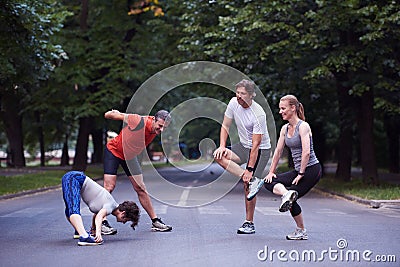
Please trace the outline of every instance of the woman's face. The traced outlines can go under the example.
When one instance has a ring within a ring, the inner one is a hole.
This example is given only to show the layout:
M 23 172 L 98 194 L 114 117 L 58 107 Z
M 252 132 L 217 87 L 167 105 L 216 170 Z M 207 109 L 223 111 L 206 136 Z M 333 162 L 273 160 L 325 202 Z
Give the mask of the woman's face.
M 282 117 L 283 120 L 288 120 L 292 118 L 295 113 L 295 106 L 289 104 L 289 101 L 285 100 L 281 100 L 279 104 L 279 113 Z

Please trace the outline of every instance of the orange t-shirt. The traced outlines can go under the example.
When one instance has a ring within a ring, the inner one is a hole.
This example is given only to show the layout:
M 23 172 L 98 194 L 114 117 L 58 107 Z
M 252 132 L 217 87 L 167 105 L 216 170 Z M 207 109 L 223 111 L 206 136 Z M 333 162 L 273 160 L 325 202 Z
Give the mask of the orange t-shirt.
M 116 137 L 112 139 L 107 143 L 107 147 L 111 152 L 115 156 L 121 159 L 125 160 L 129 160 L 133 158 L 139 154 L 145 149 L 148 144 L 150 144 L 155 137 L 157 133 L 151 133 L 152 127 L 152 123 L 155 119 L 154 116 L 141 116 L 137 114 L 128 114 L 127 124 Z

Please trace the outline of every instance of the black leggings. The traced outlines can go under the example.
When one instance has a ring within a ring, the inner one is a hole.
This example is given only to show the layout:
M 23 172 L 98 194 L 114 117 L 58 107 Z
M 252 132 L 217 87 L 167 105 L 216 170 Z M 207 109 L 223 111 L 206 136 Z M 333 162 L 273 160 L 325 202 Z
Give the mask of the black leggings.
M 273 179 L 271 183 L 265 183 L 264 185 L 266 189 L 272 192 L 275 185 L 279 183 L 284 185 L 288 190 L 294 190 L 298 192 L 298 198 L 302 197 L 312 189 L 318 182 L 322 175 L 322 169 L 320 163 L 318 163 L 313 165 L 306 168 L 304 177 L 299 181 L 297 185 L 292 184 L 292 181 L 297 177 L 298 173 L 296 170 L 294 170 L 276 175 L 277 177 Z M 293 216 L 298 216 L 301 212 L 301 208 L 297 202 L 294 202 L 290 211 Z

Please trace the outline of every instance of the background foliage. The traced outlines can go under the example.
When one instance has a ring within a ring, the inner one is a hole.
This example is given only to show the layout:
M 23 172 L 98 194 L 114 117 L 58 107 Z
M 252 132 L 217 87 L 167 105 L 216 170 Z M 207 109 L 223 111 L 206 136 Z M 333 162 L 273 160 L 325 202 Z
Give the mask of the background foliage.
M 279 0 L 271 1 L 231 1 L 223 0 L 201 1 L 104 1 L 100 0 L 68 1 L 25 1 L 7 0 L 1 12 L 0 73 L 1 125 L 4 132 L 0 138 L 3 148 L 9 150 L 9 166 L 25 166 L 24 151 L 39 151 L 43 154 L 54 148 L 75 149 L 78 156 L 73 168 L 86 169 L 88 147 L 93 147 L 93 158 L 88 162 L 100 162 L 107 129 L 119 132 L 120 124 L 103 120 L 103 113 L 110 108 L 124 110 L 135 91 L 145 80 L 162 69 L 178 63 L 197 60 L 205 60 L 223 63 L 242 71 L 254 80 L 270 103 L 278 128 L 284 123 L 278 117 L 277 107 L 280 97 L 288 93 L 296 95 L 305 107 L 307 121 L 312 125 L 317 155 L 321 161 L 338 163 L 337 178 L 350 179 L 349 168 L 356 165 L 362 166 L 364 182 L 378 183 L 377 168 L 385 168 L 392 172 L 399 172 L 400 100 L 399 84 L 400 62 L 399 48 L 400 30 L 400 5 L 395 1 L 364 1 L 358 0 L 332 1 Z M 155 109 L 171 109 L 182 101 L 199 96 L 208 96 L 227 102 L 232 95 L 228 92 L 205 86 L 190 85 L 172 91 L 160 100 Z M 193 150 L 197 150 L 199 127 L 207 125 L 202 121 L 188 125 L 180 138 Z M 218 125 L 206 134 L 218 144 L 219 132 Z

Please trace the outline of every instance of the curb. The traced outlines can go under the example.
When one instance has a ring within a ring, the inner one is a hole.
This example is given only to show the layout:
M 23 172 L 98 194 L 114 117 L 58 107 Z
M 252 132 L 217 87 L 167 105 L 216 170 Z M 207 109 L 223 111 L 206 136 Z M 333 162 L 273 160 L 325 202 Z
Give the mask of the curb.
M 369 206 L 376 209 L 384 206 L 385 205 L 400 205 L 400 200 L 371 200 L 365 199 L 351 195 L 350 195 L 339 193 L 326 189 L 317 186 L 312 189 L 318 193 L 323 194 L 327 194 L 333 196 L 339 197 L 365 205 Z
M 15 193 L 11 194 L 8 194 L 0 196 L 0 201 L 3 200 L 11 199 L 23 196 L 26 196 L 33 195 L 33 194 L 45 192 L 57 189 L 61 189 L 61 184 L 59 185 L 52 186 L 36 189 L 28 190 Z M 95 181 L 102 180 L 103 178 L 104 177 L 101 177 L 97 178 L 91 178 Z
M 23 196 L 32 195 L 38 193 L 44 192 L 56 189 L 61 188 L 61 185 L 55 185 L 57 186 L 53 186 L 36 189 L 23 191 L 16 193 L 4 195 L 0 196 L 0 200 L 3 200 L 15 198 Z

